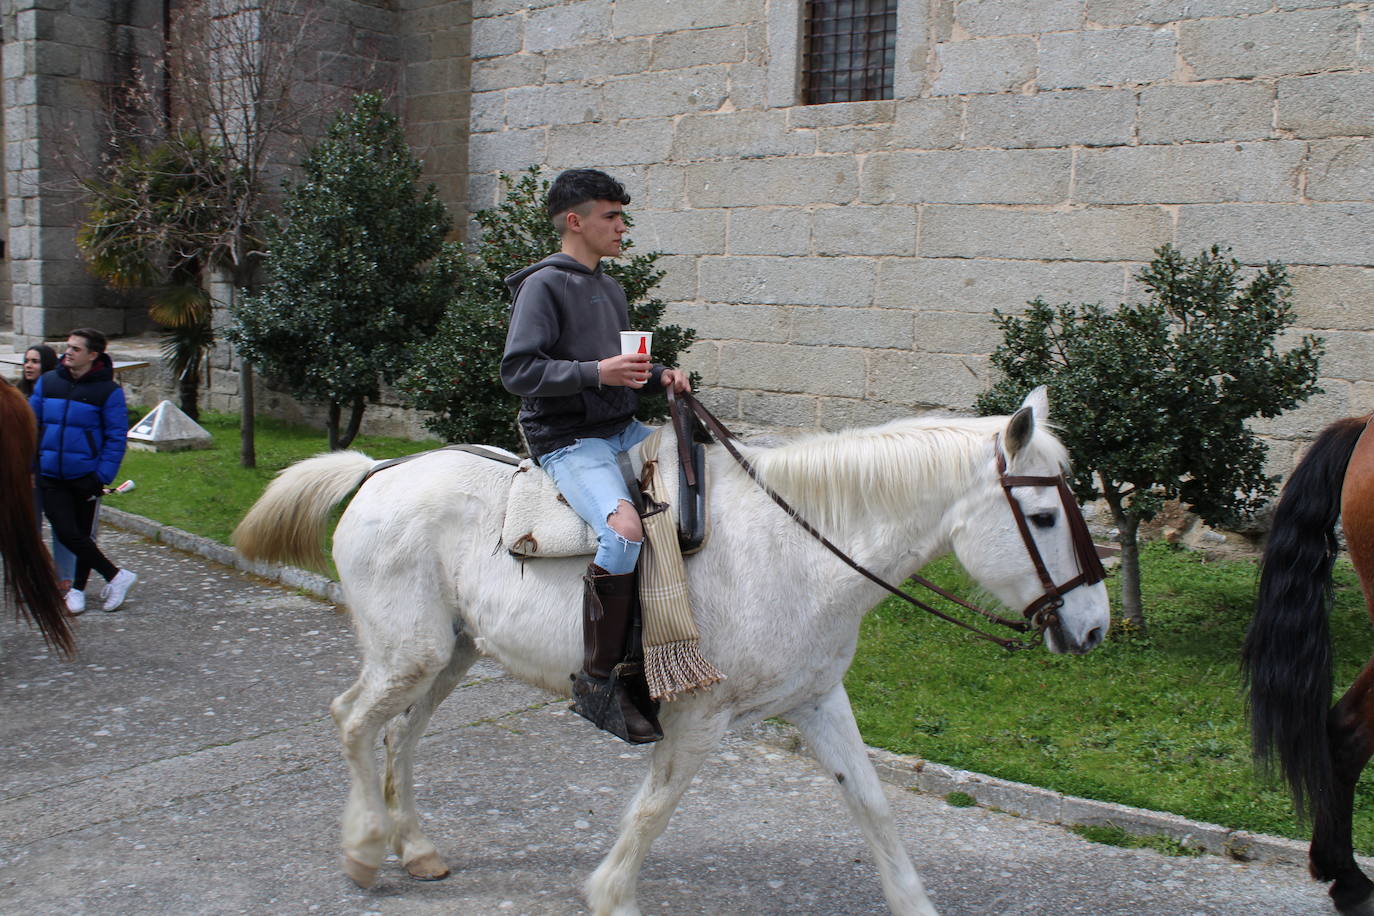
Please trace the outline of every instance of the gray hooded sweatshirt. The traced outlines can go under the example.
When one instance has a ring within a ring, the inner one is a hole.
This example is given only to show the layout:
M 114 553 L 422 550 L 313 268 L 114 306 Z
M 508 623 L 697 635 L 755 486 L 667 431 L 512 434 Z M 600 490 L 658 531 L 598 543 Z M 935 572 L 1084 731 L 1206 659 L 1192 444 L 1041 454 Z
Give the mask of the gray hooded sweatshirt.
M 620 353 L 619 331 L 629 329 L 628 304 L 622 288 L 599 265 L 592 271 L 568 254 L 557 253 L 504 279 L 513 296 L 511 319 L 501 369 L 503 387 L 522 398 L 519 419 L 533 455 L 540 456 L 573 443 L 578 438 L 605 438 L 621 432 L 632 421 L 641 391 L 661 391 L 662 365 L 655 365 L 645 389 L 600 385 L 597 362 Z

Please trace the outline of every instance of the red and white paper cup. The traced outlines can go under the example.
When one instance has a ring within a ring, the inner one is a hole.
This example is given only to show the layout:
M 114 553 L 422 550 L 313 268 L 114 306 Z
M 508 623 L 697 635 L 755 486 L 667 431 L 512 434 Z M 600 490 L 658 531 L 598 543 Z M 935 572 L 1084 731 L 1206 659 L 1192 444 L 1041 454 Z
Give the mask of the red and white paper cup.
M 644 331 L 620 331 L 621 354 L 642 354 L 648 356 L 651 352 L 652 332 Z

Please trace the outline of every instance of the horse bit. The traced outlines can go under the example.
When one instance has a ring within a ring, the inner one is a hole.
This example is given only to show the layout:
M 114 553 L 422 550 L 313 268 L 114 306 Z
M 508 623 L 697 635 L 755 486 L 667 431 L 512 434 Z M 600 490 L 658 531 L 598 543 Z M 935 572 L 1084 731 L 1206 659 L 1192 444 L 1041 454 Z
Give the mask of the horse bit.
M 966 601 L 918 574 L 908 577 L 916 584 L 992 622 L 1030 636 L 1022 639 L 1007 639 L 984 632 L 919 600 L 887 582 L 855 561 L 800 516 L 798 512 L 760 478 L 754 468 L 733 444 L 734 435 L 691 394 L 674 392 L 669 388 L 667 395 L 681 449 L 685 423 L 678 423 L 679 400 L 689 408 L 755 483 L 804 530 L 849 567 L 905 602 L 1010 650 L 1028 648 L 1047 630 L 1053 631 L 1061 645 L 1067 645 L 1058 611 L 1064 604 L 1063 596 L 1077 587 L 1102 582 L 1106 574 L 1080 509 L 1062 473 L 1057 476 L 1010 476 L 1000 449 L 995 448 L 999 481 L 1010 507 L 1021 537 L 1044 589 L 1043 593 L 1022 610 L 1023 620 L 1010 620 Z M 1080 571 L 1078 575 L 1060 585 L 1055 583 L 1030 532 L 1024 512 L 1012 491 L 1014 487 L 1055 487 L 1058 491 Z

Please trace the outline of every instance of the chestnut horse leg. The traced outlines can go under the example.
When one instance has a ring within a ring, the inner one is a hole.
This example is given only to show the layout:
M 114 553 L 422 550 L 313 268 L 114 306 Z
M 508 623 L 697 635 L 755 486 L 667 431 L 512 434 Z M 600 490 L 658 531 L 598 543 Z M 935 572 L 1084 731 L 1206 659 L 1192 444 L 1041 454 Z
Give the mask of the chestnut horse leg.
M 1314 878 L 1332 883 L 1329 893 L 1337 909 L 1346 916 L 1374 916 L 1374 885 L 1355 863 L 1352 839 L 1352 821 L 1355 785 L 1374 748 L 1374 660 L 1370 660 L 1352 686 L 1332 709 L 1328 719 L 1328 730 L 1333 766 L 1331 797 L 1315 804 L 1313 833 L 1310 851 L 1310 869 Z
M 1369 660 L 1347 692 L 1331 710 L 1327 725 L 1334 775 L 1331 799 L 1316 801 L 1310 863 L 1314 878 L 1333 882 L 1330 892 L 1334 905 L 1346 916 L 1374 916 L 1374 884 L 1356 865 L 1352 843 L 1352 821 L 1355 783 L 1374 751 L 1374 659 Z M 1341 496 L 1342 524 L 1352 561 L 1360 579 L 1372 622 L 1374 618 L 1374 509 L 1374 435 L 1363 435 L 1349 459 Z

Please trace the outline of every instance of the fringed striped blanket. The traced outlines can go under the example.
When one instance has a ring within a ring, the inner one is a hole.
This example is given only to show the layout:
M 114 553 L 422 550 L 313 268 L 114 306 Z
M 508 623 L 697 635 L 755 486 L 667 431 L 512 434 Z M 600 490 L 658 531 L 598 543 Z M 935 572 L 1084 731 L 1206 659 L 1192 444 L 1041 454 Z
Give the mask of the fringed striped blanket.
M 665 511 L 654 512 L 651 504 L 643 519 L 645 537 L 640 556 L 638 585 L 643 613 L 643 636 L 646 680 L 652 698 L 669 702 L 679 695 L 705 689 L 725 678 L 700 652 L 698 633 L 690 603 L 685 565 L 679 544 L 676 520 L 671 503 Z M 643 454 L 657 456 L 656 460 L 646 461 L 641 477 L 647 499 L 654 505 L 669 503 L 668 496 L 674 492 L 680 463 L 672 427 L 662 427 L 644 441 Z

